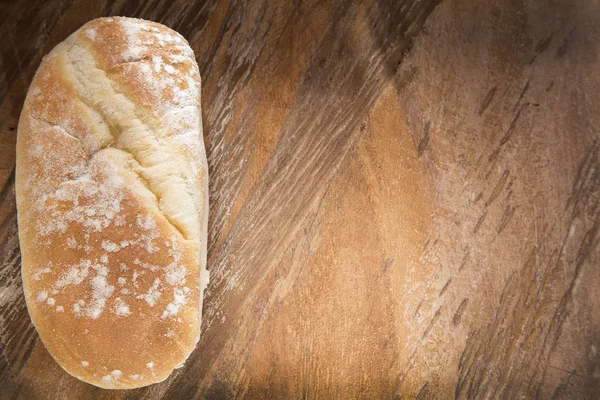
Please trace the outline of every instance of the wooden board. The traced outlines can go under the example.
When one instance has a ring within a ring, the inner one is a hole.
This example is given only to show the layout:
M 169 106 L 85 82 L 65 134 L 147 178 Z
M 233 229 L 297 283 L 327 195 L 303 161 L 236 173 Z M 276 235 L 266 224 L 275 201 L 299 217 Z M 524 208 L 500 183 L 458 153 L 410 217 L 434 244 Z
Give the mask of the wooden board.
M 54 0 L 32 5 L 28 2 L 4 2 L 0 7 L 0 186 L 0 398 L 46 399 L 203 398 L 380 398 L 597 398 L 600 388 L 600 73 L 600 10 L 595 2 L 563 0 L 502 1 L 450 0 L 362 1 L 190 1 Z M 133 16 L 159 21 L 181 32 L 190 41 L 198 60 L 203 81 L 203 115 L 211 175 L 209 265 L 212 277 L 206 298 L 201 341 L 187 363 L 163 383 L 133 391 L 104 391 L 67 376 L 46 352 L 28 318 L 21 287 L 13 175 L 16 126 L 27 87 L 43 55 L 86 21 L 107 14 Z

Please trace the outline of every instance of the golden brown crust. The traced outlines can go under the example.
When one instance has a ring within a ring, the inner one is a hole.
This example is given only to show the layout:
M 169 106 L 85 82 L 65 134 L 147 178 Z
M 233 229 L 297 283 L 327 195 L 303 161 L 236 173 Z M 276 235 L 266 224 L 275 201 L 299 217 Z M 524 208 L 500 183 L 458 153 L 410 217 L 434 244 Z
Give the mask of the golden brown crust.
M 192 51 L 181 36 L 160 24 L 126 18 L 103 18 L 89 22 L 53 50 L 42 63 L 30 87 L 19 123 L 17 150 L 17 198 L 22 256 L 23 285 L 30 315 L 46 348 L 66 371 L 82 380 L 103 388 L 135 388 L 164 380 L 192 351 L 199 337 L 202 292 L 208 280 L 205 274 L 207 203 L 207 168 L 203 144 L 200 111 L 200 78 Z

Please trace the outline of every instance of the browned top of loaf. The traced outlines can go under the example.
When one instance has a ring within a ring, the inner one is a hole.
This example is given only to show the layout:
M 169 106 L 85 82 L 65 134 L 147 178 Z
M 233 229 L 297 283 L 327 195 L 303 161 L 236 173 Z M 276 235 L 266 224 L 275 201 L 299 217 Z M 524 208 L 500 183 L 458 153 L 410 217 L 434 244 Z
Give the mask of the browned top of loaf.
M 200 78 L 192 51 L 180 35 L 161 24 L 126 18 L 102 18 L 88 23 L 55 48 L 43 61 L 31 85 L 19 124 L 17 156 L 17 194 L 23 265 L 23 281 L 29 312 L 42 340 L 55 359 L 71 374 L 85 381 L 107 388 L 123 388 L 143 386 L 163 379 L 192 352 L 199 335 L 200 298 L 207 279 L 199 280 L 206 243 L 205 231 L 207 195 L 206 190 L 207 171 L 201 134 L 200 101 Z

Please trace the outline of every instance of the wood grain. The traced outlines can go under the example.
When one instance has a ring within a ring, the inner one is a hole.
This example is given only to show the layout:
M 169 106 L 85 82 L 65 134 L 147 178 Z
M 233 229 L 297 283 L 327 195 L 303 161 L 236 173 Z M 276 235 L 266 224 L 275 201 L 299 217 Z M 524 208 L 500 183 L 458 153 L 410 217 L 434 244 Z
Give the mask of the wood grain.
M 473 0 L 335 1 L 189 1 L 55 0 L 41 3 L 5 2 L 0 6 L 0 79 L 0 398 L 112 398 L 420 398 L 596 398 L 600 390 L 600 118 L 599 38 L 600 8 L 592 1 L 547 0 L 478 2 Z M 185 35 L 196 53 L 203 81 L 203 115 L 210 170 L 209 268 L 212 278 L 206 297 L 201 341 L 187 363 L 163 383 L 133 391 L 104 391 L 71 378 L 49 357 L 30 322 L 22 296 L 13 175 L 16 126 L 27 87 L 43 55 L 86 21 L 105 15 L 135 16 L 161 22 Z

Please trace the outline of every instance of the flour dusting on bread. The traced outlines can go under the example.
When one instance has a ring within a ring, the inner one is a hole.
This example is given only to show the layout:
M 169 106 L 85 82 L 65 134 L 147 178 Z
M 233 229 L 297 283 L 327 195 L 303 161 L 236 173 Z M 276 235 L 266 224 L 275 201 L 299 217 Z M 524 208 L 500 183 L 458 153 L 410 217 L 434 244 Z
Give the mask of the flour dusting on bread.
M 43 61 L 31 85 L 19 124 L 17 151 L 17 199 L 23 266 L 23 279 L 29 312 L 44 344 L 65 370 L 82 380 L 106 388 L 138 388 L 164 379 L 188 357 L 199 337 L 202 294 L 208 282 L 206 267 L 207 184 L 208 180 L 200 108 L 200 76 L 192 49 L 181 35 L 161 25 L 143 20 L 114 17 L 91 21 L 52 50 Z

